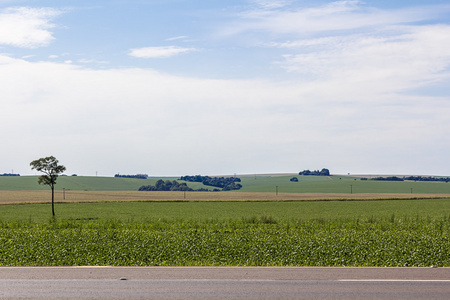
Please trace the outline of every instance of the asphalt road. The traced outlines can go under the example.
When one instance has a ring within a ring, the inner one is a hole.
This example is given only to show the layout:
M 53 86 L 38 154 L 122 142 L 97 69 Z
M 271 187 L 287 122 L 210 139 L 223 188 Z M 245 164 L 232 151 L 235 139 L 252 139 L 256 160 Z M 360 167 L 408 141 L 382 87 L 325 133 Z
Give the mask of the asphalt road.
M 0 299 L 257 299 L 261 300 L 266 299 L 450 299 L 450 268 L 352 268 L 248 267 L 100 267 L 1 267 L 0 272 Z

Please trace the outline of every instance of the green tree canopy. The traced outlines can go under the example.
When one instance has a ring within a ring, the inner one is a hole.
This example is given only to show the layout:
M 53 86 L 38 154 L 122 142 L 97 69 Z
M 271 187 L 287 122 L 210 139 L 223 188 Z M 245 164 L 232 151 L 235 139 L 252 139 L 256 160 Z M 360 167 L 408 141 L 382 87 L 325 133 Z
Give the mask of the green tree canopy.
M 66 170 L 66 167 L 58 164 L 58 160 L 53 156 L 42 158 L 32 161 L 30 164 L 32 170 L 36 170 L 45 174 L 41 175 L 38 179 L 38 183 L 41 184 L 49 185 L 52 191 L 52 213 L 55 217 L 54 206 L 54 188 L 58 175 L 62 173 Z

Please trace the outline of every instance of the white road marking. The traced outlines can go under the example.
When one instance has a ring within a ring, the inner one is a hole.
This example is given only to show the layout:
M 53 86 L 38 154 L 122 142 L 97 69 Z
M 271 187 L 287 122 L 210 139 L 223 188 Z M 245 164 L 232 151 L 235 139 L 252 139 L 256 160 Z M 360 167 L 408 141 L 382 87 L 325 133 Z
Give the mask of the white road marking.
M 345 282 L 450 282 L 450 280 L 419 280 L 401 279 L 341 279 L 336 281 Z

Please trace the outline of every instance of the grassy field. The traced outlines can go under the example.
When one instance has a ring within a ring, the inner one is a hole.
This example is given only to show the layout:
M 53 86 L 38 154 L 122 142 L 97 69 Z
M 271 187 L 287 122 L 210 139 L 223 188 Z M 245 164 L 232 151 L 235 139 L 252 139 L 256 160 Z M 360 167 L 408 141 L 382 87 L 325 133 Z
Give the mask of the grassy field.
M 143 201 L 150 202 L 173 201 L 177 202 L 184 201 L 196 202 L 194 201 L 207 202 L 221 201 L 224 202 L 251 202 L 272 201 L 276 202 L 293 201 L 334 200 L 375 200 L 398 199 L 419 199 L 450 198 L 450 195 L 444 194 L 403 194 L 395 193 L 389 194 L 385 193 L 373 194 L 369 193 L 365 194 L 323 193 L 287 193 L 237 192 L 164 192 L 153 191 L 149 192 L 131 191 L 79 191 L 69 190 L 63 191 L 57 190 L 55 193 L 55 201 L 63 203 L 74 202 L 101 202 L 130 201 Z M 51 196 L 51 190 L 39 191 L 33 191 L 0 191 L 0 205 L 5 204 L 20 204 L 49 203 Z
M 107 177 L 99 177 L 77 176 L 60 176 L 57 180 L 56 189 L 60 190 L 64 189 L 81 191 L 85 190 L 94 191 L 136 191 L 142 185 L 154 184 L 157 180 L 147 179 L 149 180 L 121 178 Z M 38 184 L 37 181 L 38 176 L 26 176 L 14 177 L 2 176 L 0 179 L 0 190 L 48 190 L 48 186 Z
M 314 176 L 296 176 L 300 182 L 291 182 L 288 180 L 294 176 L 246 176 L 241 178 L 243 187 L 239 192 L 254 192 L 275 193 L 278 188 L 278 193 L 358 193 L 362 194 L 367 193 L 385 193 L 390 194 L 394 193 L 407 194 L 450 194 L 450 183 L 434 182 L 412 182 L 408 181 L 400 182 L 372 181 L 361 181 L 358 177 L 344 176 L 332 176 L 328 177 Z M 56 190 L 93 191 L 137 191 L 141 185 L 154 185 L 159 178 L 137 179 L 106 177 L 62 176 L 58 178 Z M 0 190 L 48 190 L 47 186 L 37 185 L 37 176 L 21 176 L 19 177 L 0 177 Z M 188 182 L 189 186 L 195 189 L 203 187 L 207 187 L 199 183 Z M 178 178 L 172 177 L 170 178 L 161 178 L 164 180 L 175 180 Z
M 101 220 L 106 221 L 112 219 L 122 221 L 134 220 L 138 221 L 155 220 L 183 221 L 192 220 L 201 222 L 237 220 L 249 218 L 262 218 L 267 217 L 282 222 L 296 220 L 322 219 L 327 220 L 360 218 L 364 219 L 375 218 L 388 218 L 393 215 L 401 218 L 406 217 L 443 218 L 450 215 L 450 199 L 426 199 L 422 200 L 390 200 L 334 201 L 278 202 L 271 201 L 261 202 L 171 202 L 121 202 L 75 203 L 56 203 L 55 208 L 58 220 Z M 0 221 L 21 221 L 46 222 L 50 219 L 51 213 L 50 203 L 45 204 L 9 205 L 0 205 Z
M 257 176 L 255 177 L 243 177 L 242 182 L 243 187 L 240 191 L 245 192 L 275 192 L 278 186 L 278 191 L 282 193 L 400 193 L 404 194 L 409 193 L 432 194 L 450 194 L 450 183 L 434 182 L 416 182 L 408 181 L 398 182 L 376 181 L 371 180 L 363 181 L 358 177 L 346 176 L 332 176 L 328 177 L 316 176 L 296 176 L 300 182 L 290 182 L 289 179 L 295 176 Z

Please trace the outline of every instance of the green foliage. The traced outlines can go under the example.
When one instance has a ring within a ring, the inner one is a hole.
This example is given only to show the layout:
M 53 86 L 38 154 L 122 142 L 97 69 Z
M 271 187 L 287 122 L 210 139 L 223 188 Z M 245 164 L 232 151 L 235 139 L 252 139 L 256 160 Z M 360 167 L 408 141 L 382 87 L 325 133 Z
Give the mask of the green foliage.
M 101 221 L 82 221 L 70 220 L 41 223 L 25 222 L 0 222 L 0 242 L 2 246 L 0 260 L 2 266 L 106 265 L 127 266 L 326 266 L 450 266 L 450 220 L 449 216 L 438 219 L 424 218 L 410 218 L 324 219 L 283 221 L 264 216 L 255 220 L 231 220 L 222 222 L 206 221 L 163 221 L 150 219 L 145 222 L 109 220 Z
M 148 177 L 148 175 L 146 174 L 141 174 L 129 175 L 125 175 L 115 174 L 114 178 L 115 177 L 124 178 L 132 178 L 143 179 L 147 179 Z
M 208 186 L 212 186 L 220 188 L 224 191 L 238 190 L 242 188 L 242 185 L 235 182 L 241 182 L 241 179 L 236 177 L 212 177 L 206 176 L 196 175 L 194 176 L 183 176 L 179 179 L 184 181 L 193 182 L 200 182 Z
M 66 169 L 66 167 L 58 164 L 58 160 L 52 156 L 42 158 L 32 161 L 30 164 L 32 170 L 36 170 L 45 174 L 38 178 L 38 183 L 48 185 L 53 189 L 53 187 L 56 183 L 56 179 L 57 179 L 59 174 L 63 173 Z
M 160 178 L 153 187 L 153 185 L 144 185 L 142 186 L 137 190 L 142 191 L 210 191 L 207 189 L 202 188 L 195 190 L 189 187 L 188 187 L 186 183 L 180 183 L 175 180 L 172 181 L 168 180 L 164 181 Z
M 330 176 L 330 173 L 328 169 L 324 168 L 321 171 L 317 170 L 312 171 L 308 170 L 304 170 L 300 172 L 299 171 L 299 175 L 312 176 Z
M 387 177 L 379 177 L 373 178 L 370 180 L 386 181 L 404 181 L 404 179 L 394 176 L 391 176 Z
M 58 160 L 52 156 L 42 158 L 35 160 L 30 163 L 31 168 L 45 174 L 38 178 L 38 184 L 42 184 L 49 185 L 52 191 L 52 215 L 55 216 L 54 205 L 54 187 L 59 174 L 63 173 L 66 169 L 66 167 L 58 164 Z

